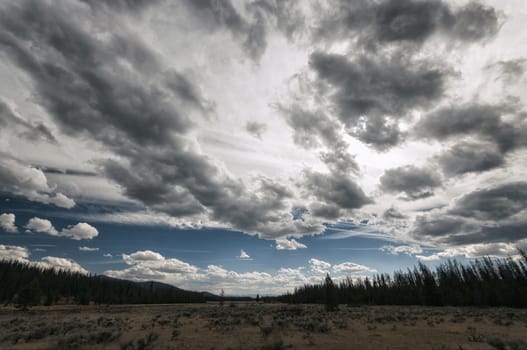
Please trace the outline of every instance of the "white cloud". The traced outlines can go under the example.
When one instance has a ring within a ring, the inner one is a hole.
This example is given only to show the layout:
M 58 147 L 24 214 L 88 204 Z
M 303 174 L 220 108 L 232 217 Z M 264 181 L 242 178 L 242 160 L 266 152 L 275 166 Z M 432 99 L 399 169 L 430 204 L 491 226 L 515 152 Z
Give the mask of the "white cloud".
M 0 188 L 11 193 L 22 195 L 32 201 L 48 204 L 52 204 L 60 207 L 69 209 L 75 206 L 75 202 L 60 192 L 56 192 L 54 188 L 49 186 L 46 176 L 42 170 L 23 163 L 11 158 L 2 157 L 0 160 Z
M 436 261 L 445 256 L 438 254 L 432 254 L 434 255 L 425 256 L 421 255 L 417 255 L 416 258 L 423 261 Z
M 527 250 L 527 238 L 513 243 L 506 243 L 502 242 L 473 244 L 455 247 L 451 247 L 437 253 L 428 256 L 422 255 L 416 255 L 417 258 L 423 261 L 436 261 L 442 258 L 449 258 L 457 256 L 462 256 L 466 258 L 477 258 L 486 257 L 503 258 L 511 256 L 512 257 L 518 256 L 518 249 Z
M 79 223 L 75 225 L 71 225 L 62 229 L 59 233 L 53 225 L 49 220 L 36 217 L 29 220 L 25 227 L 27 229 L 33 232 L 46 233 L 53 236 L 66 237 L 70 238 L 74 240 L 90 240 L 98 236 L 98 230 L 94 227 L 86 223 Z
M 95 247 L 80 246 L 78 249 L 80 250 L 78 251 L 85 251 L 90 252 L 95 251 L 99 251 L 99 248 Z
M 59 235 L 58 231 L 55 228 L 50 221 L 46 219 L 42 219 L 37 217 L 32 217 L 28 222 L 25 227 L 27 229 L 34 232 L 42 233 L 46 233 L 50 235 L 57 236 Z
M 322 260 L 317 259 L 312 257 L 309 261 L 310 267 L 311 272 L 317 275 L 324 275 L 328 274 L 331 267 L 331 264 Z
M 60 236 L 68 237 L 77 240 L 84 240 L 84 239 L 88 240 L 92 239 L 98 235 L 98 230 L 94 227 L 86 223 L 79 223 L 73 226 L 69 226 L 61 231 Z
M 271 294 L 278 294 L 293 290 L 297 287 L 306 284 L 322 283 L 325 275 L 331 271 L 331 264 L 314 258 L 309 260 L 309 268 L 301 267 L 294 268 L 286 267 L 280 268 L 274 273 L 258 271 L 253 271 L 240 273 L 212 263 L 203 269 L 174 258 L 166 258 L 157 252 L 149 251 L 139 251 L 131 254 L 123 254 L 123 261 L 131 266 L 122 270 L 108 270 L 103 273 L 111 277 L 140 281 L 153 280 L 172 284 L 181 288 L 193 290 L 204 290 L 218 294 L 222 288 L 228 295 Z M 367 273 L 375 271 L 359 264 L 343 263 L 338 265 L 332 277 L 335 281 L 346 279 L 346 275 L 340 272 L 358 272 Z M 355 273 L 351 276 L 358 276 Z
M 348 273 L 367 272 L 376 272 L 376 270 L 369 267 L 351 262 L 345 262 L 343 263 L 334 265 L 333 267 L 333 271 L 339 273 Z
M 294 250 L 307 248 L 307 246 L 301 243 L 300 243 L 294 239 L 289 239 L 291 240 L 285 239 L 277 239 L 276 242 L 275 248 L 278 250 Z
M 39 265 L 46 268 L 52 268 L 58 270 L 64 270 L 86 274 L 88 274 L 88 271 L 84 269 L 84 268 L 74 261 L 70 259 L 63 258 L 57 257 L 47 256 L 43 257 L 41 262 L 35 262 Z
M 123 261 L 129 265 L 133 265 L 138 263 L 142 261 L 159 261 L 164 260 L 164 257 L 160 254 L 156 252 L 154 252 L 150 250 L 146 250 L 144 251 L 139 251 L 129 255 L 125 254 L 122 255 Z
M 127 265 L 132 265 L 135 270 L 139 271 L 142 269 L 146 271 L 152 271 L 176 273 L 192 273 L 197 272 L 198 268 L 175 258 L 167 259 L 160 254 L 149 250 L 139 251 L 129 255 L 125 254 L 122 255 L 123 260 Z
M 15 233 L 19 231 L 18 230 L 15 224 L 15 215 L 11 213 L 4 213 L 0 215 L 0 227 L 7 232 L 11 233 Z
M 240 253 L 239 259 L 244 260 L 252 260 L 249 254 L 248 254 L 242 249 Z
M 24 247 L 19 246 L 1 245 L 0 243 L 0 260 L 20 260 L 24 261 L 29 257 L 30 253 L 28 249 Z
M 44 257 L 39 261 L 33 261 L 29 260 L 30 253 L 27 248 L 19 246 L 0 245 L 0 260 L 16 260 L 32 266 L 37 266 L 41 268 L 50 268 L 64 270 L 86 274 L 89 272 L 83 268 L 83 267 L 73 260 L 64 258 L 49 256 Z
M 422 248 L 418 245 L 403 245 L 395 246 L 391 245 L 387 245 L 380 248 L 381 251 L 384 251 L 394 255 L 402 254 L 402 253 L 410 255 L 414 255 L 419 254 L 423 252 Z
M 114 256 L 110 253 L 106 253 L 102 255 L 104 256 L 102 257 L 111 258 Z

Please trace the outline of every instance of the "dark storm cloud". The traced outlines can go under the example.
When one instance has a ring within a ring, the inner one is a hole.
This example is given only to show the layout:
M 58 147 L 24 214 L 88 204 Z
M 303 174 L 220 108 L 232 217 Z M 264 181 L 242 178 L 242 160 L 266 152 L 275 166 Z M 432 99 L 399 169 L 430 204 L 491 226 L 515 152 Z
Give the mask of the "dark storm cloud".
M 419 168 L 411 165 L 387 170 L 383 174 L 380 179 L 381 185 L 381 189 L 386 192 L 393 193 L 404 193 L 409 200 L 414 200 L 428 197 L 433 195 L 434 189 L 442 185 L 440 176 L 429 168 Z
M 243 17 L 233 5 L 230 0 L 185 0 L 186 6 L 191 9 L 194 14 L 199 17 L 203 24 L 207 24 L 212 29 L 225 28 L 231 32 L 234 37 L 238 39 L 249 57 L 257 62 L 265 51 L 267 45 L 266 32 L 267 30 L 265 21 L 262 14 L 258 12 L 253 13 L 253 18 L 249 21 Z
M 343 146 L 336 147 L 327 152 L 321 152 L 320 158 L 326 165 L 329 169 L 331 173 L 335 174 L 339 174 L 342 176 L 348 176 L 354 174 L 358 174 L 360 169 L 355 157 L 350 154 L 347 150 L 347 145 L 341 145 Z
M 403 141 L 406 135 L 406 132 L 401 132 L 396 119 L 378 115 L 372 115 L 372 116 L 360 119 L 356 126 L 354 128 L 353 135 L 364 143 L 374 148 L 379 151 L 384 151 L 397 145 Z
M 323 146 L 329 150 L 325 152 L 321 152 L 320 159 L 327 165 L 331 172 L 343 174 L 355 174 L 359 172 L 359 167 L 354 157 L 347 151 L 348 145 L 342 138 L 341 134 L 338 131 L 341 127 L 337 121 L 330 119 L 328 115 L 320 110 L 314 111 L 305 109 L 297 105 L 292 105 L 288 107 L 279 106 L 279 110 L 284 116 L 286 121 L 293 131 L 293 139 L 296 144 L 306 149 L 316 148 Z
M 259 187 L 252 192 L 242 182 L 232 179 L 204 155 L 197 152 L 186 137 L 193 126 L 191 119 L 207 113 L 210 103 L 202 98 L 198 88 L 187 75 L 164 67 L 154 51 L 131 35 L 126 27 L 114 28 L 109 18 L 90 11 L 88 7 L 67 1 L 48 3 L 27 0 L 0 6 L 0 44 L 7 57 L 32 79 L 37 100 L 48 112 L 64 133 L 96 140 L 118 156 L 100 162 L 100 172 L 117 183 L 128 197 L 142 203 L 152 210 L 166 213 L 176 217 L 200 216 L 233 228 L 267 237 L 277 237 L 290 234 L 322 232 L 323 228 L 319 223 L 293 222 L 286 200 L 290 196 L 285 189 L 262 179 Z M 195 6 L 222 6 L 213 8 L 213 14 L 235 28 L 241 23 L 227 2 L 195 1 Z
M 186 102 L 192 107 L 194 107 L 200 110 L 204 113 L 214 112 L 215 106 L 214 104 L 206 99 L 191 80 L 183 74 L 175 71 L 172 71 L 165 75 L 165 82 L 167 87 L 174 93 L 182 98 L 182 102 Z
M 427 106 L 442 95 L 446 73 L 440 69 L 427 64 L 416 62 L 411 63 L 405 57 L 390 59 L 365 55 L 350 59 L 343 55 L 316 52 L 311 55 L 310 65 L 317 73 L 320 80 L 336 90 L 332 98 L 336 105 L 341 120 L 347 124 L 365 115 L 382 115 L 401 116 L 407 113 L 409 109 L 422 106 Z
M 496 35 L 499 29 L 499 17 L 497 12 L 494 8 L 486 6 L 476 1 L 472 1 L 460 8 L 456 11 L 445 16 L 444 24 L 446 32 L 451 36 L 458 39 L 468 41 L 477 41 L 492 37 Z
M 152 6 L 157 3 L 161 2 L 161 0 L 79 0 L 85 3 L 91 7 L 96 9 L 100 9 L 101 7 L 108 8 L 119 11 L 139 11 L 143 9 L 148 6 Z
M 513 242 L 527 237 L 527 223 L 523 215 L 518 215 L 527 209 L 527 182 L 515 182 L 498 185 L 490 188 L 476 190 L 458 199 L 450 209 L 435 212 L 417 217 L 412 230 L 411 234 L 418 238 L 431 238 L 443 243 L 458 244 L 465 244 L 499 242 Z
M 356 209 L 373 202 L 351 178 L 341 174 L 335 173 L 325 174 L 307 171 L 304 173 L 305 181 L 304 185 L 307 192 L 313 196 L 317 200 L 327 202 L 325 203 L 336 205 L 344 209 Z
M 499 151 L 495 145 L 491 143 L 473 142 L 460 142 L 438 156 L 437 160 L 444 172 L 449 175 L 459 175 L 474 172 L 481 172 L 493 169 L 502 166 L 505 162 L 504 155 Z
M 333 40 L 353 37 L 357 39 L 360 44 L 369 49 L 375 49 L 382 45 L 397 44 L 420 44 L 435 34 L 443 35 L 452 40 L 471 42 L 483 40 L 494 36 L 499 30 L 499 16 L 495 9 L 483 5 L 474 1 L 460 7 L 451 7 L 445 1 L 435 0 L 426 1 L 414 0 L 359 1 L 348 1 L 343 0 L 330 3 L 327 12 L 322 12 L 317 28 L 314 35 L 316 39 Z
M 338 219 L 342 215 L 342 211 L 340 207 L 335 205 L 330 205 L 322 203 L 314 202 L 309 207 L 309 213 L 315 217 L 321 218 L 329 220 L 333 220 Z
M 306 170 L 301 185 L 303 190 L 317 201 L 309 206 L 309 211 L 311 215 L 325 219 L 336 219 L 343 209 L 357 209 L 373 201 L 365 195 L 361 187 L 350 177 L 359 173 L 359 166 L 355 159 L 348 151 L 348 145 L 343 139 L 339 132 L 340 126 L 338 121 L 330 119 L 328 115 L 320 110 L 316 111 L 308 110 L 296 105 L 292 105 L 288 107 L 279 106 L 279 110 L 284 116 L 288 124 L 293 130 L 293 138 L 295 143 L 307 149 L 325 147 L 328 151 L 321 151 L 320 158 L 330 170 L 327 174 Z
M 382 215 L 383 219 L 391 220 L 392 219 L 405 219 L 408 217 L 402 213 L 397 209 L 395 207 L 391 207 L 385 211 Z
M 513 118 L 512 120 L 504 120 L 502 117 L 515 111 L 512 107 L 493 105 L 473 104 L 469 103 L 464 105 L 447 107 L 442 108 L 425 116 L 415 127 L 415 134 L 419 137 L 431 139 L 436 139 L 440 141 L 456 137 L 470 135 L 489 141 L 495 142 L 500 151 L 504 153 L 527 145 L 527 123 L 521 116 Z
M 0 42 L 12 60 L 32 78 L 39 95 L 40 103 L 52 114 L 66 133 L 73 134 L 88 134 L 115 147 L 125 147 L 129 140 L 139 144 L 160 144 L 171 141 L 174 133 L 181 133 L 189 130 L 191 123 L 187 116 L 180 113 L 174 106 L 173 99 L 183 99 L 161 86 L 144 82 L 141 86 L 134 80 L 135 76 L 129 71 L 122 71 L 117 61 L 121 59 L 126 60 L 133 65 L 134 57 L 115 55 L 112 44 L 108 45 L 85 32 L 70 20 L 62 8 L 50 6 L 40 2 L 25 1 L 3 9 L 0 15 L 3 29 L 0 35 Z
M 512 243 L 527 238 L 527 222 L 524 220 L 515 222 L 483 223 L 468 220 L 462 217 L 439 214 L 440 215 L 423 216 L 417 217 L 410 233 L 414 238 L 446 244 L 453 245 L 460 245 L 503 242 Z
M 319 95 L 329 99 L 331 103 L 329 107 L 347 127 L 349 134 L 378 151 L 385 151 L 403 142 L 406 134 L 399 129 L 400 119 L 410 119 L 414 110 L 427 110 L 443 98 L 448 79 L 453 76 L 454 70 L 447 66 L 441 56 L 422 55 L 421 49 L 426 41 L 433 37 L 454 42 L 476 42 L 493 37 L 499 29 L 499 15 L 494 9 L 474 2 L 461 6 L 453 7 L 441 0 L 422 1 L 418 0 L 354 1 L 341 0 L 316 8 L 319 17 L 313 36 L 313 41 L 327 47 L 328 43 L 346 41 L 351 49 L 345 54 L 328 53 L 317 50 L 311 55 L 310 68 L 319 75 L 312 84 L 318 88 Z
M 20 137 L 30 141 L 43 140 L 52 143 L 57 143 L 56 139 L 48 128 L 43 123 L 30 123 L 22 118 L 19 114 L 14 111 L 9 104 L 8 104 L 0 98 L 0 131 L 15 132 Z
M 279 109 L 284 116 L 287 123 L 293 130 L 293 139 L 295 143 L 307 149 L 314 148 L 324 145 L 328 147 L 333 148 L 335 144 L 340 142 L 341 138 L 338 133 L 338 125 L 332 120 L 322 111 L 313 111 L 305 109 L 297 105 L 286 107 L 280 106 Z
M 398 143 L 403 137 L 397 125 L 397 119 L 408 117 L 412 109 L 428 107 L 442 96 L 449 73 L 445 70 L 428 62 L 417 62 L 403 55 L 396 58 L 377 57 L 372 55 L 360 55 L 350 58 L 344 55 L 316 52 L 311 55 L 310 66 L 317 74 L 318 78 L 317 84 L 319 91 L 326 92 L 335 108 L 338 117 L 349 129 L 350 133 L 369 145 L 379 149 L 385 149 Z
M 453 209 L 449 211 L 451 214 L 465 217 L 469 217 L 481 220 L 501 220 L 509 217 L 527 209 L 527 182 L 516 182 L 502 185 L 489 189 L 483 189 L 474 191 L 458 200 Z
M 42 167 L 41 170 L 46 174 L 58 174 L 76 176 L 94 177 L 98 175 L 96 172 L 86 171 L 74 169 L 63 169 L 51 167 Z
M 469 234 L 479 229 L 478 226 L 473 224 L 469 224 L 461 218 L 453 216 L 443 215 L 423 215 L 416 218 L 412 232 L 414 236 L 419 237 L 424 237 L 422 236 L 437 238 L 443 238 L 456 235 L 460 233 Z
M 517 81 L 525 72 L 527 68 L 527 58 L 518 58 L 518 59 L 503 61 L 499 61 L 486 67 L 489 69 L 497 69 L 499 73 L 499 77 L 505 81 L 505 82 L 510 83 Z
M 298 34 L 302 34 L 306 29 L 305 17 L 304 16 L 301 9 L 299 8 L 300 2 L 284 0 L 258 0 L 248 3 L 246 6 L 248 10 L 258 13 L 267 19 L 272 25 L 285 34 L 288 39 L 293 40 Z
M 248 121 L 245 126 L 246 131 L 250 133 L 252 135 L 259 139 L 262 139 L 262 135 L 266 132 L 267 128 L 267 124 L 258 122 L 256 121 Z
M 376 20 L 374 26 L 375 36 L 381 41 L 399 41 L 406 40 L 420 42 L 424 40 L 434 32 L 440 24 L 441 18 L 445 16 L 447 12 L 446 6 L 438 1 L 423 1 L 401 0 L 390 0 L 382 2 L 374 8 Z

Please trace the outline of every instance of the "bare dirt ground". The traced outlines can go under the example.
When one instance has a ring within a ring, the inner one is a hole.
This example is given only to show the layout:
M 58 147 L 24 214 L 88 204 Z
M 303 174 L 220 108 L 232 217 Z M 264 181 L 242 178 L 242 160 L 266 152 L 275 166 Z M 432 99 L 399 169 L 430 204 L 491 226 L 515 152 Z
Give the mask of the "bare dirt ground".
M 391 306 L 351 307 L 341 305 L 337 312 L 325 312 L 322 305 L 300 305 L 237 303 L 227 303 L 222 306 L 217 304 L 125 305 L 101 306 L 68 306 L 36 307 L 29 311 L 23 311 L 8 307 L 0 307 L 0 349 L 224 349 L 456 349 L 527 349 L 527 310 L 500 308 L 406 307 Z

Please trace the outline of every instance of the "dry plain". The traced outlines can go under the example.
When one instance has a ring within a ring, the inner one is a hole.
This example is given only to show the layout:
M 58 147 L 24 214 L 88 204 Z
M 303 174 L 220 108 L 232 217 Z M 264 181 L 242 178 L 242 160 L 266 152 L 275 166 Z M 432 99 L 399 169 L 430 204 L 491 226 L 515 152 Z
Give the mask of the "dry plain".
M 380 306 L 340 306 L 337 312 L 325 312 L 323 305 L 298 305 L 242 303 L 223 304 L 114 305 L 36 307 L 27 312 L 9 307 L 0 307 L 0 348 L 5 349 L 286 349 L 496 349 L 527 349 L 527 310 L 502 308 L 479 308 Z

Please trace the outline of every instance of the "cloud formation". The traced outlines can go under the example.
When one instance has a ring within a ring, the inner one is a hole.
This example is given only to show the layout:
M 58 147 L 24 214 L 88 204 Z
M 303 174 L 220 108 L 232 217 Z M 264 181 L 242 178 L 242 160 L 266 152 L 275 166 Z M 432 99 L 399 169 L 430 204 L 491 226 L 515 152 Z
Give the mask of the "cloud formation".
M 56 206 L 69 209 L 75 206 L 75 201 L 60 192 L 57 192 L 55 188 L 49 185 L 47 178 L 42 170 L 23 163 L 7 156 L 0 159 L 0 190 L 23 196 L 32 201 L 48 204 L 52 204 Z
M 250 121 L 246 123 L 245 128 L 247 132 L 259 139 L 262 139 L 262 135 L 266 132 L 267 128 L 267 126 L 265 123 L 261 123 L 256 121 Z
M 441 186 L 442 182 L 440 176 L 432 170 L 427 168 L 419 168 L 412 165 L 386 170 L 380 179 L 380 186 L 382 190 L 391 193 L 404 193 L 409 200 L 414 200 L 432 196 L 435 188 Z
M 2 213 L 0 216 L 0 227 L 6 232 L 10 233 L 14 233 L 18 232 L 18 229 L 15 224 L 15 215 L 11 213 Z
M 403 136 L 398 126 L 397 119 L 408 117 L 413 109 L 428 107 L 442 96 L 448 72 L 430 62 L 411 62 L 410 58 L 403 56 L 391 59 L 365 55 L 350 59 L 344 55 L 314 52 L 310 60 L 310 67 L 317 73 L 319 88 L 331 92 L 329 96 L 339 118 L 348 128 L 352 135 L 367 144 L 378 149 L 382 150 L 395 146 L 402 140 Z
M 239 258 L 241 260 L 252 260 L 249 254 L 248 254 L 242 249 L 240 253 Z
M 0 260 L 14 260 L 33 266 L 45 269 L 51 269 L 68 271 L 86 274 L 89 272 L 73 260 L 64 258 L 48 256 L 43 257 L 41 260 L 37 261 L 29 260 L 30 254 L 29 249 L 20 246 L 0 245 Z
M 79 246 L 79 251 L 91 252 L 94 251 L 99 251 L 99 248 L 95 247 Z
M 57 141 L 50 130 L 41 122 L 35 123 L 31 123 L 27 121 L 18 114 L 7 101 L 3 100 L 0 96 L 0 131 L 8 130 L 11 131 L 16 131 L 18 137 L 33 142 L 37 140 L 43 140 L 52 143 L 56 143 Z
M 292 250 L 303 249 L 307 248 L 307 246 L 299 242 L 294 239 L 277 239 L 276 242 L 275 249 L 280 250 Z
M 526 222 L 524 216 L 527 209 L 526 193 L 527 183 L 521 182 L 506 183 L 485 189 L 478 189 L 459 198 L 447 208 L 433 211 L 428 214 L 417 216 L 410 234 L 419 239 L 426 239 L 438 242 L 459 245 L 485 243 L 513 243 L 527 238 Z
M 261 294 L 273 294 L 282 293 L 307 283 L 320 283 L 327 273 L 333 272 L 331 277 L 336 281 L 344 279 L 348 276 L 354 276 L 358 273 L 371 273 L 376 271 L 371 268 L 350 262 L 344 262 L 333 266 L 329 263 L 319 259 L 313 258 L 308 261 L 309 268 L 303 267 L 292 268 L 283 267 L 272 273 L 256 271 L 240 273 L 217 265 L 209 265 L 204 268 L 197 267 L 174 258 L 166 258 L 157 252 L 149 251 L 140 251 L 130 254 L 123 254 L 123 261 L 131 267 L 121 270 L 109 270 L 104 273 L 108 276 L 138 281 L 153 280 L 173 284 L 179 287 L 195 290 L 206 290 L 218 294 L 222 288 L 227 295 L 242 295 L 257 292 Z M 166 267 L 171 264 L 171 268 Z
M 39 103 L 51 116 L 61 131 L 69 135 L 88 138 L 98 142 L 119 157 L 99 161 L 101 173 L 119 185 L 126 196 L 142 203 L 149 209 L 176 217 L 186 217 L 193 221 L 210 221 L 247 232 L 273 238 L 289 234 L 318 233 L 323 229 L 319 223 L 293 222 L 288 206 L 288 194 L 278 187 L 264 183 L 254 192 L 240 181 L 233 178 L 210 158 L 200 153 L 187 137 L 194 124 L 191 117 L 208 115 L 208 102 L 198 93 L 199 89 L 189 77 L 171 68 L 165 67 L 160 57 L 144 43 L 132 37 L 125 26 L 119 30 L 110 29 L 108 19 L 97 12 L 91 12 L 75 3 L 52 4 L 29 1 L 2 6 L 0 13 L 3 34 L 0 41 L 10 59 L 31 78 Z M 228 1 L 212 2 L 189 2 L 199 13 L 217 24 L 225 25 L 239 33 L 245 33 L 247 26 Z M 106 34 L 105 41 L 93 33 L 100 30 Z M 37 19 L 32 16 L 36 8 L 40 14 Z M 63 195 L 57 194 L 57 201 L 65 199 Z M 77 16 L 68 16 L 64 11 L 72 12 Z M 37 29 L 41 27 L 49 27 L 45 32 Z M 31 17 L 33 25 L 26 25 Z
M 298 2 L 260 0 L 243 3 L 226 0 L 187 0 L 176 4 L 165 1 L 52 1 L 20 0 L 0 4 L 0 51 L 5 63 L 0 69 L 19 91 L 7 87 L 0 101 L 0 134 L 10 136 L 0 139 L 0 191 L 69 210 L 86 199 L 74 194 L 75 180 L 58 181 L 57 163 L 81 163 L 102 181 L 108 180 L 142 211 L 109 213 L 107 217 L 128 222 L 143 222 L 189 227 L 218 227 L 237 230 L 275 241 L 278 251 L 307 248 L 293 238 L 322 233 L 330 223 L 367 217 L 372 221 L 367 225 L 356 225 L 354 234 L 375 232 L 445 247 L 472 244 L 512 244 L 525 238 L 525 207 L 521 177 L 527 143 L 527 119 L 524 106 L 525 94 L 517 88 L 524 80 L 526 65 L 520 49 L 513 48 L 496 62 L 494 51 L 509 44 L 514 27 L 499 32 L 507 17 L 486 2 L 462 2 L 406 0 Z M 76 239 L 94 239 L 99 231 L 85 222 L 57 230 L 50 221 L 34 217 L 26 226 L 29 230 Z M 157 265 L 140 264 L 140 255 L 128 258 L 130 274 L 165 276 Z M 225 137 L 221 141 L 235 149 L 219 149 L 202 141 L 215 132 Z M 14 216 L 2 214 L 0 224 L 5 232 L 15 232 Z M 236 278 L 221 266 L 212 265 L 206 274 Z M 244 130 L 260 140 L 245 136 L 238 141 L 231 132 Z M 394 254 L 407 248 L 393 248 Z M 419 254 L 409 248 L 404 253 Z
M 28 222 L 25 227 L 28 230 L 32 232 L 45 233 L 53 236 L 70 238 L 74 240 L 90 240 L 98 236 L 99 232 L 96 228 L 86 223 L 78 223 L 64 228 L 60 231 L 57 230 L 49 220 L 36 217 L 32 217 Z
M 446 36 L 448 40 L 453 40 L 461 42 L 475 42 L 492 38 L 498 32 L 500 24 L 499 15 L 495 9 L 478 2 L 472 1 L 462 6 L 451 7 L 447 1 L 435 0 L 425 2 L 417 0 L 390 0 L 373 2 L 369 1 L 357 1 L 351 2 L 340 0 L 329 3 L 326 11 L 322 13 L 319 19 L 320 23 L 315 33 L 315 38 L 333 41 L 350 37 L 360 44 L 372 49 L 390 45 L 412 45 L 415 50 L 433 36 Z
M 391 254 L 396 255 L 404 253 L 404 254 L 413 255 L 420 254 L 424 251 L 422 249 L 419 245 L 413 244 L 415 245 L 401 245 L 397 246 L 391 245 L 382 246 L 380 249 L 381 251 L 385 251 Z

